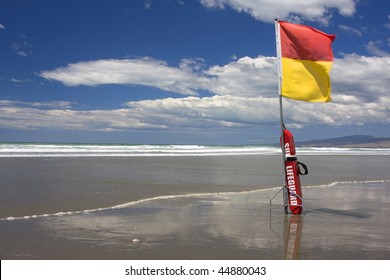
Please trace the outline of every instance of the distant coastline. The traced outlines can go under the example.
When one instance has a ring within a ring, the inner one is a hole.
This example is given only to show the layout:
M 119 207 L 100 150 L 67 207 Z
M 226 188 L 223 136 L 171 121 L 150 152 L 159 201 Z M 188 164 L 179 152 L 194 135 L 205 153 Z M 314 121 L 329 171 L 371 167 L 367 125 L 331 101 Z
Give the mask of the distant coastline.
M 372 136 L 366 135 L 351 135 L 353 136 L 348 136 L 336 138 L 324 139 L 320 140 L 304 141 L 296 143 L 298 147 L 327 147 L 364 148 L 390 148 L 390 138 L 380 138 Z

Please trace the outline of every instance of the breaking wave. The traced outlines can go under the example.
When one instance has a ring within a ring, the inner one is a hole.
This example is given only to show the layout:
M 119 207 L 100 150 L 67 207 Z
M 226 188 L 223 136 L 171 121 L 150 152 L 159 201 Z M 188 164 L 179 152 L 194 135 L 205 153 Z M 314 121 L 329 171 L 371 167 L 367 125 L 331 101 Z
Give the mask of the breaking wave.
M 281 150 L 276 146 L 260 146 L 256 145 L 242 146 L 218 146 L 196 145 L 121 145 L 83 144 L 42 144 L 2 143 L 0 146 L 0 157 L 128 157 L 173 156 L 223 156 L 246 155 L 275 155 L 280 154 Z M 309 147 L 296 148 L 299 155 L 390 155 L 390 149 L 348 148 L 327 147 L 323 148 Z

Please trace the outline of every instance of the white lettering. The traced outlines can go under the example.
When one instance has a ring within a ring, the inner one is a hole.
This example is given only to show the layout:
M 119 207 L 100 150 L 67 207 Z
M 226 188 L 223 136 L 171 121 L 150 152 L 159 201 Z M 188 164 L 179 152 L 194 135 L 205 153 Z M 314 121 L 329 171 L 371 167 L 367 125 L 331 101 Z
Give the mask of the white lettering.
M 285 153 L 289 155 L 290 155 L 291 151 L 290 150 L 290 144 L 289 143 L 285 143 Z
M 295 206 L 298 205 L 297 197 L 296 193 L 296 189 L 295 178 L 294 173 L 293 166 L 289 165 L 287 166 L 286 167 L 286 175 L 287 185 L 290 191 L 289 200 L 290 200 L 290 204 Z

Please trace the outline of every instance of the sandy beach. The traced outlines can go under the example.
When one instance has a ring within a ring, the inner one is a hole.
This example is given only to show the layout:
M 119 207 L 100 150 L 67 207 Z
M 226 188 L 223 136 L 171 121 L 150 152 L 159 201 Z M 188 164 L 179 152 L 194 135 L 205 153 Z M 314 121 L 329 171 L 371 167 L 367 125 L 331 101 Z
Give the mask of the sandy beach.
M 281 186 L 280 156 L 274 155 L 254 156 L 178 157 L 158 157 L 30 158 L 0 158 L 1 185 L 0 224 L 0 259 L 278 259 L 390 259 L 390 235 L 388 231 L 390 224 L 390 176 L 388 172 L 389 156 L 301 156 L 300 160 L 309 165 L 309 175 L 302 178 L 304 201 L 304 210 L 301 216 L 284 215 L 280 196 L 276 198 L 273 206 L 269 207 L 269 200 Z

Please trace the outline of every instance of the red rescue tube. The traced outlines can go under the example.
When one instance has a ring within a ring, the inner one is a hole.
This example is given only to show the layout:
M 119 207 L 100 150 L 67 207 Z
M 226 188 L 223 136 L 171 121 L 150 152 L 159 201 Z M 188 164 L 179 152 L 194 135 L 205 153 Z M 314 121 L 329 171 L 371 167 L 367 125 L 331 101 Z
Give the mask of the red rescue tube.
M 287 157 L 296 155 L 296 152 L 294 138 L 292 134 L 289 130 L 285 129 L 283 131 L 284 140 L 285 154 Z M 281 144 L 283 143 L 282 140 L 282 136 L 281 139 Z
M 296 154 L 294 138 L 292 134 L 288 129 L 284 129 L 283 134 L 283 142 L 281 138 L 281 145 L 284 141 L 285 161 L 285 176 L 287 189 L 288 203 L 290 210 L 293 214 L 302 214 L 302 193 L 300 180 L 299 175 L 298 160 L 297 162 Z
M 288 201 L 289 207 L 293 215 L 294 214 L 302 214 L 302 195 L 301 186 L 298 167 L 297 160 L 296 158 L 288 158 L 285 163 L 286 173 L 286 181 L 288 192 Z

